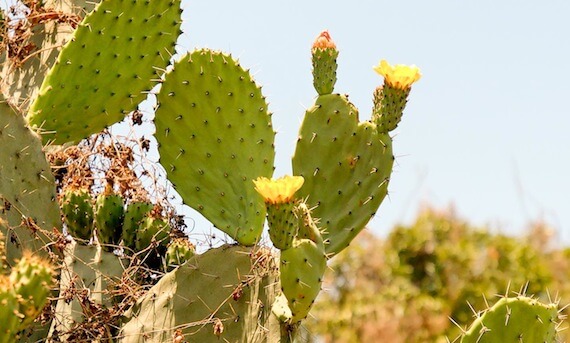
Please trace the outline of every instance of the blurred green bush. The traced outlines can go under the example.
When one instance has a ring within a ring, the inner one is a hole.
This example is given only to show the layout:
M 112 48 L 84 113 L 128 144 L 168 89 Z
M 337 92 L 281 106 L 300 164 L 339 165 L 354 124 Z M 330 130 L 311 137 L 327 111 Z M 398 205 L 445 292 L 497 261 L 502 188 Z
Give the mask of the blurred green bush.
M 554 231 L 543 223 L 534 223 L 527 228 L 524 235 L 513 237 L 494 232 L 489 228 L 474 226 L 461 219 L 451 210 L 441 211 L 426 208 L 411 226 L 396 226 L 384 241 L 365 231 L 342 253 L 333 259 L 322 293 L 307 323 L 307 341 L 334 342 L 446 342 L 446 337 L 451 341 L 466 327 L 474 320 L 473 309 L 486 309 L 486 301 L 495 302 L 498 295 L 516 292 L 524 292 L 546 300 L 550 297 L 561 299 L 561 307 L 570 300 L 570 249 L 555 248 Z

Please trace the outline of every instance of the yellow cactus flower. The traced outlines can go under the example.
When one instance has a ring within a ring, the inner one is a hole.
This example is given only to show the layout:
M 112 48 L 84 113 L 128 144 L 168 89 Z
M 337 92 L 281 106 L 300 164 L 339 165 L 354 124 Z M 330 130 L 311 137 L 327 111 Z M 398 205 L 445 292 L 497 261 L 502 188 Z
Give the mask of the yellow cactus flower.
M 391 66 L 386 60 L 381 60 L 378 66 L 374 66 L 374 70 L 385 78 L 385 82 L 388 86 L 396 89 L 405 90 L 410 88 L 413 83 L 417 81 L 421 78 L 421 74 L 419 68 L 414 65 L 410 66 L 398 64 L 400 65 Z
M 253 181 L 255 185 L 255 190 L 263 196 L 265 203 L 270 204 L 279 204 L 286 203 L 291 201 L 296 191 L 300 189 L 304 182 L 304 178 L 300 176 L 285 176 L 278 179 L 271 179 L 264 177 L 260 177 Z

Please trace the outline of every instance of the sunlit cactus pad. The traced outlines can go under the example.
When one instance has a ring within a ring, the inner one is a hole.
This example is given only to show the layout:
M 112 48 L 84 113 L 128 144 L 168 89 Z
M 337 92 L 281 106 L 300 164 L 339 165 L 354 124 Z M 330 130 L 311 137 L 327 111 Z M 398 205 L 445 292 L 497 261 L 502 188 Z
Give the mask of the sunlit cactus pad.
M 159 144 L 160 161 L 166 170 L 168 177 L 186 204 L 200 212 L 217 227 L 244 245 L 251 245 L 259 240 L 265 217 L 265 206 L 261 197 L 254 189 L 253 179 L 260 176 L 271 177 L 273 172 L 274 152 L 274 134 L 267 102 L 248 71 L 244 70 L 231 56 L 208 50 L 198 50 L 180 59 L 174 66 L 173 71 L 167 74 L 158 97 L 158 106 L 155 119 L 157 140 Z
M 379 132 L 374 124 L 369 122 L 358 123 L 358 110 L 342 95 L 332 94 L 318 97 L 314 106 L 307 111 L 300 131 L 293 161 L 293 171 L 295 175 L 303 176 L 305 180 L 303 187 L 297 192 L 298 196 L 308 199 L 308 204 L 315 207 L 312 214 L 314 218 L 319 218 L 327 253 L 335 254 L 347 247 L 350 242 L 364 227 L 375 213 L 387 193 L 387 188 L 393 163 L 392 144 L 390 136 Z
M 175 44 L 180 31 L 181 17 L 180 0 L 153 1 L 149 0 L 104 0 L 90 13 L 78 27 L 73 38 L 62 51 L 55 65 L 46 77 L 41 87 L 38 97 L 31 106 L 29 113 L 29 120 L 31 124 L 42 129 L 45 133 L 44 140 L 52 139 L 59 144 L 71 141 L 77 141 L 99 131 L 120 120 L 146 98 L 146 92 L 153 87 L 168 64 L 173 53 Z

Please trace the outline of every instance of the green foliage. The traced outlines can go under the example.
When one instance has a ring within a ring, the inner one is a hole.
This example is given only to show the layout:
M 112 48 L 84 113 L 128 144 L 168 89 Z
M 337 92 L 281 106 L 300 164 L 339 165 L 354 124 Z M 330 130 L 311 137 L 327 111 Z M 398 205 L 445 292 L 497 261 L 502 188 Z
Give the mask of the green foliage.
M 559 253 L 550 252 L 533 245 L 540 237 L 535 235 L 528 241 L 491 232 L 487 229 L 475 227 L 457 217 L 451 212 L 441 212 L 426 209 L 411 226 L 395 227 L 385 241 L 369 236 L 362 236 L 353 247 L 337 257 L 332 265 L 332 271 L 323 287 L 331 290 L 319 298 L 312 313 L 315 319 L 308 322 L 313 333 L 324 336 L 325 341 L 359 342 L 374 339 L 381 341 L 389 339 L 394 342 L 443 342 L 445 337 L 456 338 L 462 331 L 447 318 L 452 318 L 460 327 L 466 327 L 473 319 L 473 308 L 486 308 L 485 299 L 492 299 L 498 294 L 505 294 L 509 286 L 516 288 L 526 286 L 526 294 L 532 294 L 547 299 L 547 290 L 563 290 L 559 284 L 554 283 L 555 275 L 561 278 L 569 275 L 568 262 L 563 263 Z M 559 261 L 555 267 L 552 261 Z

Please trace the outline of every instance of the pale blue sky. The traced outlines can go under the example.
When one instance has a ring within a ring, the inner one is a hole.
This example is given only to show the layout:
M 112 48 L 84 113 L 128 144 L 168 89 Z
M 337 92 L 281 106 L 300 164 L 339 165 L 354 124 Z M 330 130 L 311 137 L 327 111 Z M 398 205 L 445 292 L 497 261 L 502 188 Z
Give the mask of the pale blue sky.
M 340 50 L 337 91 L 347 93 L 360 110 L 361 119 L 369 118 L 372 90 L 383 81 L 371 68 L 383 57 L 394 63 L 417 64 L 424 76 L 414 87 L 402 122 L 395 133 L 394 146 L 397 162 L 390 186 L 390 198 L 385 200 L 377 216 L 368 226 L 376 233 L 386 233 L 396 222 L 410 222 L 423 202 L 441 207 L 453 203 L 459 214 L 479 224 L 492 223 L 507 232 L 519 232 L 529 220 L 544 218 L 560 231 L 563 240 L 570 244 L 570 113 L 567 102 L 570 98 L 570 48 L 570 2 L 564 1 L 311 1 L 189 1 L 184 2 L 184 34 L 180 42 L 180 51 L 205 46 L 226 51 L 240 58 L 242 65 L 251 68 L 269 100 L 277 135 L 276 177 L 291 172 L 290 159 L 303 110 L 312 104 L 315 94 L 311 84 L 310 63 L 310 45 L 321 29 L 328 29 Z

